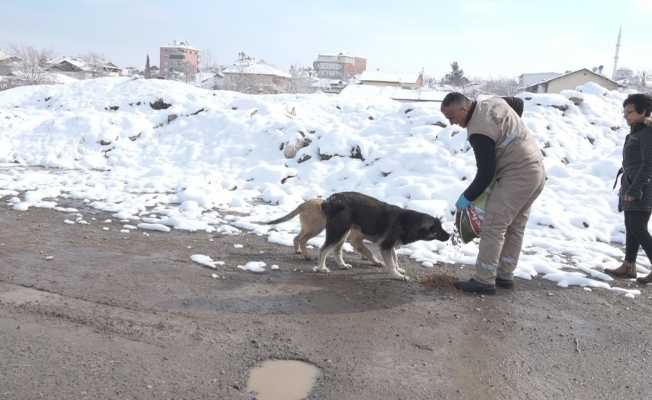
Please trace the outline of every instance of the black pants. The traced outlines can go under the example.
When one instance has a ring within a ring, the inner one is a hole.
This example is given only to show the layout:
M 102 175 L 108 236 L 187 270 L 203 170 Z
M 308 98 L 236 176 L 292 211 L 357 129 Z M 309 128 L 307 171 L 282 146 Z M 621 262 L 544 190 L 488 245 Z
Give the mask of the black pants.
M 639 248 L 642 247 L 649 259 L 652 260 L 652 237 L 648 231 L 648 223 L 651 215 L 651 211 L 625 211 L 626 243 L 626 252 L 625 261 L 631 262 L 635 262 Z

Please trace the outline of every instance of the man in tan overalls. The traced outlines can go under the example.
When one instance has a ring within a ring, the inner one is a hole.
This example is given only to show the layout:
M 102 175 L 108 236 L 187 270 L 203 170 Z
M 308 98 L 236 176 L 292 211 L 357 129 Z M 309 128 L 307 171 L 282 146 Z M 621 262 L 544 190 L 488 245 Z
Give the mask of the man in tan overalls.
M 465 208 L 493 183 L 487 202 L 485 217 L 481 227 L 479 249 L 475 274 L 470 280 L 456 282 L 455 287 L 466 292 L 486 294 L 495 294 L 497 286 L 509 289 L 513 288 L 513 273 L 517 265 L 531 205 L 543 190 L 545 177 L 541 151 L 533 137 L 515 111 L 499 96 L 480 101 L 472 101 L 460 93 L 450 93 L 442 100 L 441 111 L 449 121 L 467 129 L 467 137 L 474 150 L 478 172 L 471 184 L 460 196 L 456 203 L 457 208 Z

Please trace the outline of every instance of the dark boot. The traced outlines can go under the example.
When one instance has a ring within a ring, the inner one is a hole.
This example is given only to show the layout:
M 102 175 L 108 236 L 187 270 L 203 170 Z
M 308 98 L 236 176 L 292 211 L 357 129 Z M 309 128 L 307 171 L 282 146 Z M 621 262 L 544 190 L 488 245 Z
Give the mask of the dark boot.
M 618 268 L 614 269 L 605 269 L 604 272 L 609 275 L 616 278 L 625 278 L 636 279 L 636 264 L 632 262 L 624 261 Z
M 472 293 L 493 295 L 496 294 L 496 288 L 494 284 L 486 284 L 475 280 L 472 278 L 467 281 L 460 281 L 454 282 L 454 286 L 458 289 L 468 293 Z
M 511 279 L 506 279 L 496 278 L 495 282 L 496 286 L 505 289 L 513 289 L 514 287 L 514 281 Z
M 637 279 L 637 282 L 640 284 L 647 284 L 652 283 L 652 273 L 651 271 L 648 275 Z

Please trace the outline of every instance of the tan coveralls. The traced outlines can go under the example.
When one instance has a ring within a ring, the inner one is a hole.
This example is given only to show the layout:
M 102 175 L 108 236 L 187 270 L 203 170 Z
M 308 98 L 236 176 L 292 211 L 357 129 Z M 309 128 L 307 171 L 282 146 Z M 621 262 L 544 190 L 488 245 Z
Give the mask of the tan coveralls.
M 513 279 L 513 272 L 516 268 L 522 246 L 523 237 L 531 206 L 543 189 L 545 178 L 542 155 L 535 140 L 521 119 L 503 99 L 496 97 L 478 101 L 467 126 L 468 135 L 477 134 L 485 135 L 494 140 L 496 148 L 496 165 L 495 184 L 488 197 L 485 218 L 481 226 L 479 250 L 474 279 L 481 282 L 493 284 L 497 276 L 503 279 Z

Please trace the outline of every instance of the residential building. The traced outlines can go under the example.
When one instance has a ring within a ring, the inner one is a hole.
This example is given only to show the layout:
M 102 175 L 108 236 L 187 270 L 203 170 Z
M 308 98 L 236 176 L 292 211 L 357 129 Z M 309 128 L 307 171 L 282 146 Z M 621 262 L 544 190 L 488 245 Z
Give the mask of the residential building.
M 140 76 L 144 75 L 144 72 L 136 67 L 131 66 L 124 68 L 124 74 L 127 76 Z
M 316 72 L 317 77 L 330 79 L 341 80 L 345 81 L 350 79 L 354 76 L 363 73 L 366 69 L 367 60 L 365 58 L 350 56 L 340 53 L 337 55 L 318 55 L 317 60 L 313 62 L 313 67 Z
M 4 75 L 7 76 L 12 75 L 13 71 L 16 69 L 18 64 L 22 61 L 20 57 L 14 56 L 1 50 L 0 51 L 0 76 Z
M 102 71 L 108 75 L 117 76 L 121 75 L 123 71 L 122 69 L 111 62 L 107 62 L 101 67 Z
M 0 62 L 4 63 L 13 62 L 17 62 L 21 61 L 21 58 L 17 56 L 11 54 L 0 49 Z
M 77 79 L 84 79 L 91 78 L 93 74 L 88 64 L 82 59 L 74 57 L 67 57 L 59 57 L 48 61 L 46 70 L 49 72 L 57 73 Z
M 359 82 L 363 85 L 382 86 L 392 86 L 407 89 L 415 89 L 423 87 L 424 83 L 423 77 L 423 73 L 415 74 L 400 74 L 388 73 L 377 71 L 367 71 L 358 77 Z
M 214 70 L 216 71 L 201 72 L 196 75 L 196 79 L 194 85 L 202 88 L 216 90 L 224 88 L 224 74 L 218 70 Z
M 542 73 L 526 73 L 519 75 L 518 80 L 519 84 L 519 88 L 523 89 L 531 86 L 541 82 L 544 82 L 562 75 L 561 73 L 553 72 L 544 72 Z
M 188 82 L 193 81 L 196 75 L 199 71 L 199 50 L 190 46 L 187 41 L 173 41 L 170 45 L 160 47 L 160 74 L 162 78 L 169 79 L 182 80 Z
M 100 58 L 96 58 L 84 59 L 76 57 L 67 57 L 63 56 L 48 61 L 46 70 L 50 72 L 59 73 L 77 79 L 84 79 L 105 76 L 118 76 L 122 74 L 123 70 L 111 62 Z
M 604 76 L 585 68 L 571 72 L 540 82 L 531 85 L 524 88 L 525 91 L 536 93 L 559 93 L 563 90 L 575 89 L 576 87 L 589 82 L 593 82 L 609 90 L 613 90 L 621 87 L 618 83 Z
M 613 77 L 615 81 L 623 81 L 621 80 L 629 81 L 633 80 L 635 77 L 634 71 L 628 68 L 619 68 L 614 72 Z
M 254 94 L 261 93 L 286 93 L 290 91 L 291 83 L 291 76 L 290 74 L 262 61 L 256 61 L 251 58 L 241 59 L 240 62 L 228 67 L 222 71 L 224 78 L 223 84 L 224 89 Z

